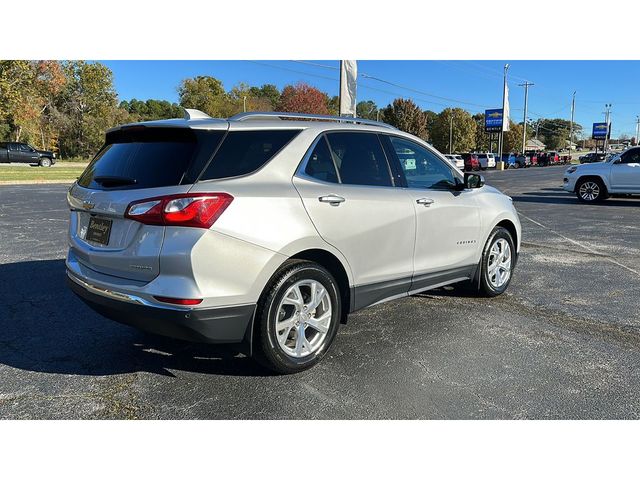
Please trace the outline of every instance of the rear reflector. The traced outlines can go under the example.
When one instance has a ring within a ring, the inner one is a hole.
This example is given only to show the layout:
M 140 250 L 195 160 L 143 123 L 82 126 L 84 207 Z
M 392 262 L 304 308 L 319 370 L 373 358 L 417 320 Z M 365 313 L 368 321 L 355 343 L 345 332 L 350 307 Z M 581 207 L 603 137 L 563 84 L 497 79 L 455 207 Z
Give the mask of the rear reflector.
M 180 194 L 144 199 L 129 204 L 124 217 L 146 224 L 155 225 L 182 226 L 202 228 L 210 228 L 232 201 L 233 197 L 226 193 L 194 193 L 190 194 Z
M 185 299 L 166 297 L 158 296 L 154 296 L 155 299 L 162 302 L 167 303 L 178 305 L 183 305 L 187 306 L 192 305 L 198 305 L 204 300 L 200 299 Z

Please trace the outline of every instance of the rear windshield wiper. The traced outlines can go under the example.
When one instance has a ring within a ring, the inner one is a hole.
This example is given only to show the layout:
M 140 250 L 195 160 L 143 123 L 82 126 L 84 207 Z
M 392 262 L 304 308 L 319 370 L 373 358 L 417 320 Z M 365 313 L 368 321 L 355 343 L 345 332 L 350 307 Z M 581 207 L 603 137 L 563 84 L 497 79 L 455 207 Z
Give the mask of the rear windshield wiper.
M 124 185 L 132 185 L 137 183 L 136 179 L 130 177 L 118 176 L 109 176 L 103 175 L 101 176 L 97 176 L 93 178 L 93 181 L 105 187 L 119 186 Z

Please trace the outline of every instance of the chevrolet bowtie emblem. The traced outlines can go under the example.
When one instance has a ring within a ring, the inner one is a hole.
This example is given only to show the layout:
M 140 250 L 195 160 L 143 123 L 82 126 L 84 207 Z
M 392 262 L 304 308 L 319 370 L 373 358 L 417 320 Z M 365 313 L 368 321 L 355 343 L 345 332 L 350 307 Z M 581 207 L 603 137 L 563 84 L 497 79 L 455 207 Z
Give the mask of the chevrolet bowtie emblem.
M 83 208 L 87 210 L 90 210 L 94 208 L 95 206 L 96 205 L 90 202 L 85 201 L 84 203 L 83 201 Z

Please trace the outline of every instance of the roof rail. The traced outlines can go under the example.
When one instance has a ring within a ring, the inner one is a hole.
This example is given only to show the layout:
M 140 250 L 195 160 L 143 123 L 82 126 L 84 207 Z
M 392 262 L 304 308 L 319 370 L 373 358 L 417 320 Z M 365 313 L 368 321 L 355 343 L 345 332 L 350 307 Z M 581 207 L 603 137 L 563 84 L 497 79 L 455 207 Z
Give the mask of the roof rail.
M 208 119 L 212 118 L 207 114 L 199 110 L 195 109 L 185 109 L 184 119 L 187 120 L 204 119 Z
M 283 112 L 243 112 L 228 118 L 229 121 L 260 120 L 286 119 L 284 118 L 296 119 L 315 120 L 353 123 L 381 127 L 395 130 L 396 128 L 388 124 L 381 122 L 355 117 L 347 117 L 328 115 L 297 113 Z

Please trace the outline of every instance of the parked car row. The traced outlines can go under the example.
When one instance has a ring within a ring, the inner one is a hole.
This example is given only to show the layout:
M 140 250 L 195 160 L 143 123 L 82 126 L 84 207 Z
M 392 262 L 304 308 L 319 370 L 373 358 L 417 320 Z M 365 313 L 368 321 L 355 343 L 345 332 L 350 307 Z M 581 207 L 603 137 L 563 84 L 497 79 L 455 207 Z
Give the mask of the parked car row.
M 560 155 L 558 151 L 550 151 L 546 152 L 531 150 L 527 150 L 524 154 L 520 153 L 502 153 L 502 160 L 507 168 L 527 168 L 533 166 L 544 166 L 564 164 L 569 164 L 571 161 L 571 155 Z M 471 171 L 485 170 L 488 168 L 495 168 L 497 164 L 497 155 L 493 153 L 475 153 L 448 154 L 444 155 L 451 164 L 462 170 Z

